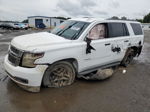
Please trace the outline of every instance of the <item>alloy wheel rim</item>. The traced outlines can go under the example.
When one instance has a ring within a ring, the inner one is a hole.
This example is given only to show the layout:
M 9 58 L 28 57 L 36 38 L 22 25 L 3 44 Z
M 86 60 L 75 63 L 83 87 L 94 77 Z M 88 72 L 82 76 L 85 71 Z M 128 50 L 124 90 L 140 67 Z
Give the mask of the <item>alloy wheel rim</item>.
M 54 67 L 54 68 L 51 73 L 49 78 L 51 85 L 51 86 L 56 87 L 61 87 L 67 85 L 69 85 L 71 82 L 72 78 L 70 74 L 73 72 L 69 69 L 66 68 L 68 67 L 61 66 L 58 66 Z

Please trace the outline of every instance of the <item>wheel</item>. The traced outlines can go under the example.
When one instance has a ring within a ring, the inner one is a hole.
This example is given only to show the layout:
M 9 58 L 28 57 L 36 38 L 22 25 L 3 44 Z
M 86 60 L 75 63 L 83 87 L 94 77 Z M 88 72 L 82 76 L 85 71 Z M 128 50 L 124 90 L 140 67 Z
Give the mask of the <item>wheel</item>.
M 128 49 L 121 63 L 122 66 L 127 67 L 132 61 L 134 57 L 134 50 L 132 49 Z
M 43 79 L 43 86 L 48 87 L 61 87 L 70 85 L 74 82 L 75 78 L 75 73 L 76 73 L 74 68 L 72 64 L 66 61 L 59 61 L 61 62 L 57 62 L 53 64 L 49 67 L 48 68 L 45 73 Z

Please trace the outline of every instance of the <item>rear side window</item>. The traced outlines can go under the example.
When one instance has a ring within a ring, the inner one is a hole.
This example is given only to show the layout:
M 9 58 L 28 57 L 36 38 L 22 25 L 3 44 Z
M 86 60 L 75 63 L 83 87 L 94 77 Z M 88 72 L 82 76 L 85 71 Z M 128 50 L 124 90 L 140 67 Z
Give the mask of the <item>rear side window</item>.
M 130 23 L 135 35 L 142 35 L 143 34 L 142 29 L 140 24 L 134 23 Z
M 125 23 L 108 23 L 108 37 L 116 37 L 125 36 L 129 36 L 129 33 L 127 27 Z

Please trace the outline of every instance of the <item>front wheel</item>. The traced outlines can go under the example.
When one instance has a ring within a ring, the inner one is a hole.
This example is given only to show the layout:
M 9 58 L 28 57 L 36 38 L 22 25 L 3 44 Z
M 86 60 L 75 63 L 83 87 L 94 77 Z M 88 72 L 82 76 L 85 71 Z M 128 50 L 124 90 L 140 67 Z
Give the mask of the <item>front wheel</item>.
M 61 62 L 57 62 L 53 64 L 49 67 L 48 68 L 45 73 L 43 79 L 43 85 L 46 87 L 61 87 L 65 86 L 70 85 L 74 82 L 75 78 L 75 72 L 74 68 L 71 63 L 64 61 L 59 61 Z

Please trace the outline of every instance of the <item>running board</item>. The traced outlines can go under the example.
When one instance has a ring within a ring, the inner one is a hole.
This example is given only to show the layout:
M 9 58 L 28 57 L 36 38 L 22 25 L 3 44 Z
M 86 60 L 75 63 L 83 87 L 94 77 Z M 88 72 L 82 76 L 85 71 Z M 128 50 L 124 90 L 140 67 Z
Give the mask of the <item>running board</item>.
M 78 76 L 80 77 L 80 75 L 84 75 L 95 71 L 99 69 L 103 69 L 115 66 L 120 65 L 120 60 L 119 62 L 109 63 L 111 64 L 102 65 L 98 67 L 93 68 L 79 72 Z

